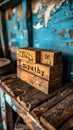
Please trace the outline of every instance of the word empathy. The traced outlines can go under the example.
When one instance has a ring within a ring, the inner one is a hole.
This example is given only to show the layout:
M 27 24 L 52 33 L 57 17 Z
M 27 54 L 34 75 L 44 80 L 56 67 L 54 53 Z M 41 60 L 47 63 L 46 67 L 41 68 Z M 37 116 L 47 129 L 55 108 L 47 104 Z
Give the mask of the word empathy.
M 17 50 L 17 74 L 18 78 L 19 78 L 25 82 L 26 82 L 34 87 L 47 94 L 58 88 L 62 85 L 62 74 L 63 70 L 62 57 L 62 53 L 57 51 L 48 51 L 39 49 L 23 48 Z
M 41 64 L 38 63 L 38 64 L 31 63 L 31 64 L 28 62 L 21 59 L 18 59 L 17 62 L 17 66 L 21 68 L 23 70 L 38 76 L 44 79 L 49 80 L 56 78 L 57 78 L 57 77 L 62 75 L 63 65 L 62 63 L 54 66 L 45 65 Z

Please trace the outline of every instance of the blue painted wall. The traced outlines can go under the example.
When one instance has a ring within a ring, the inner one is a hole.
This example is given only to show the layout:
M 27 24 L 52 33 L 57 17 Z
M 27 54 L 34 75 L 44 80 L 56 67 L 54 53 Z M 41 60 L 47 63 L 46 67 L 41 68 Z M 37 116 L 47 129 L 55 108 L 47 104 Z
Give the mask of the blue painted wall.
M 48 24 L 46 28 L 45 26 L 44 19 L 43 15 L 41 18 L 38 18 L 38 14 L 40 14 L 44 13 L 47 7 L 48 6 L 45 6 L 41 9 L 39 10 L 37 14 L 33 14 L 33 13 L 27 18 L 26 14 L 28 15 L 30 14 L 25 12 L 30 9 L 31 9 L 27 3 L 29 3 L 25 0 L 22 0 L 21 5 L 22 3 L 22 18 L 20 19 L 18 19 L 17 10 L 16 6 L 15 9 L 16 9 L 13 16 L 11 20 L 6 19 L 7 32 L 9 48 L 13 51 L 16 52 L 16 49 L 20 47 L 27 47 L 31 44 L 34 48 L 40 48 L 49 49 L 58 50 L 62 51 L 64 60 L 65 60 L 65 64 L 66 72 L 65 72 L 68 78 L 72 80 L 70 81 L 73 81 L 73 0 L 69 0 L 69 3 L 64 2 L 61 7 L 57 8 L 56 10 L 57 11 L 53 13 L 52 11 L 51 16 L 52 19 L 48 21 Z M 42 24 L 42 27 L 38 29 L 35 29 L 34 26 L 36 26 L 39 22 L 41 26 Z M 39 2 L 41 0 L 36 0 Z M 32 21 L 31 19 L 30 17 L 32 17 Z M 32 29 L 31 27 L 32 24 Z
M 68 76 L 69 80 L 70 78 L 72 82 L 73 80 L 73 10 L 72 6 L 73 8 L 73 2 L 71 6 L 70 3 L 68 3 L 64 2 L 61 7 L 57 9 L 55 13 L 51 13 L 51 15 L 52 19 L 48 21 L 48 25 L 46 28 L 45 26 L 43 17 L 39 18 L 38 19 L 38 14 L 41 14 L 43 10 L 38 12 L 37 14 L 32 14 L 33 25 L 32 27 L 36 25 L 40 22 L 43 27 L 42 27 L 38 29 L 33 28 L 33 47 L 36 48 L 42 48 L 49 49 L 58 50 L 62 51 L 66 62 L 65 64 L 67 65 L 64 67 L 67 67 L 66 72 Z M 45 9 L 47 7 L 44 7 L 44 11 Z M 71 32 L 72 29 L 72 34 Z
M 14 12 L 13 17 L 11 19 L 7 19 L 6 22 L 7 31 L 8 41 L 9 47 L 11 51 L 15 53 L 17 48 L 22 47 L 28 47 L 29 46 L 28 41 L 28 33 L 27 26 L 26 11 L 27 10 L 26 7 L 27 9 L 26 0 L 22 0 L 21 4 L 22 6 L 22 18 L 18 19 L 18 14 L 16 5 L 14 9 L 13 8 Z M 7 11 L 6 14 L 7 16 Z

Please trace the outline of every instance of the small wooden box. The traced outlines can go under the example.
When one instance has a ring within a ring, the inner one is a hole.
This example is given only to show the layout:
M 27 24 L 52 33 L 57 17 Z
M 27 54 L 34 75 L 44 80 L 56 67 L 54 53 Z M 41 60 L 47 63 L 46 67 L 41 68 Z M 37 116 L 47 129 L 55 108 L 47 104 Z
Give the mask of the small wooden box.
M 47 80 L 55 79 L 60 76 L 62 76 L 63 68 L 63 64 L 62 63 L 54 66 L 52 66 L 41 64 L 37 64 L 31 63 L 27 61 L 25 61 L 22 59 L 17 59 L 17 66 L 23 70 L 33 74 Z
M 45 50 L 41 51 L 41 53 L 40 62 L 46 64 L 53 65 L 51 66 L 58 64 L 62 62 L 62 53 L 57 51 L 48 51 Z
M 28 48 L 21 48 L 17 50 L 17 57 L 18 59 L 22 59 L 26 61 L 28 61 L 34 63 L 39 63 L 40 61 L 40 50 Z
M 17 70 L 17 77 L 19 78 L 25 82 L 26 82 L 32 86 L 47 94 L 53 91 L 58 88 L 62 85 L 62 76 L 59 77 L 53 80 L 48 81 L 35 75 L 34 75 L 23 70 L 18 67 Z

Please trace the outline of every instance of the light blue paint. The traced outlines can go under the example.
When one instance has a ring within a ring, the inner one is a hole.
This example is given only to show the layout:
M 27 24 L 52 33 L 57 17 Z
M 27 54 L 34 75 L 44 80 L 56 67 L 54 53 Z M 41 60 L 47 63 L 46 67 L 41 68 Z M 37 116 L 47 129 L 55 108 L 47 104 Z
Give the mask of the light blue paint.
M 8 94 L 5 94 L 5 98 L 6 102 L 10 105 L 15 112 L 19 109 L 18 108 L 15 104 L 14 102 Z
M 0 91 L 1 89 L 0 94 L 1 105 L 1 109 L 2 121 L 3 129 L 6 130 L 7 130 L 6 115 L 6 111 L 5 100 L 5 95 L 3 90 L 1 88 Z

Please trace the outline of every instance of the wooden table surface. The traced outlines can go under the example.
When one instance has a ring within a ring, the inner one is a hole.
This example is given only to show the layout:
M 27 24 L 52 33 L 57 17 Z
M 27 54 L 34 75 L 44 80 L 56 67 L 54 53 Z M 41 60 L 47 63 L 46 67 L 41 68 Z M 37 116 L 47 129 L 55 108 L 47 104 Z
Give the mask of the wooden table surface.
M 32 130 L 46 130 L 44 129 L 51 130 L 69 130 L 73 129 L 73 83 L 68 83 L 64 84 L 61 88 L 52 93 L 47 95 L 43 93 L 31 86 L 17 78 L 15 74 L 7 76 L 1 78 L 1 87 L 2 89 L 5 93 L 5 97 L 9 96 L 11 99 L 12 100 L 11 103 L 7 100 L 9 99 L 7 97 L 6 100 L 13 109 L 14 109 L 14 105 L 16 108 L 15 110 L 18 114 L 24 121 Z

